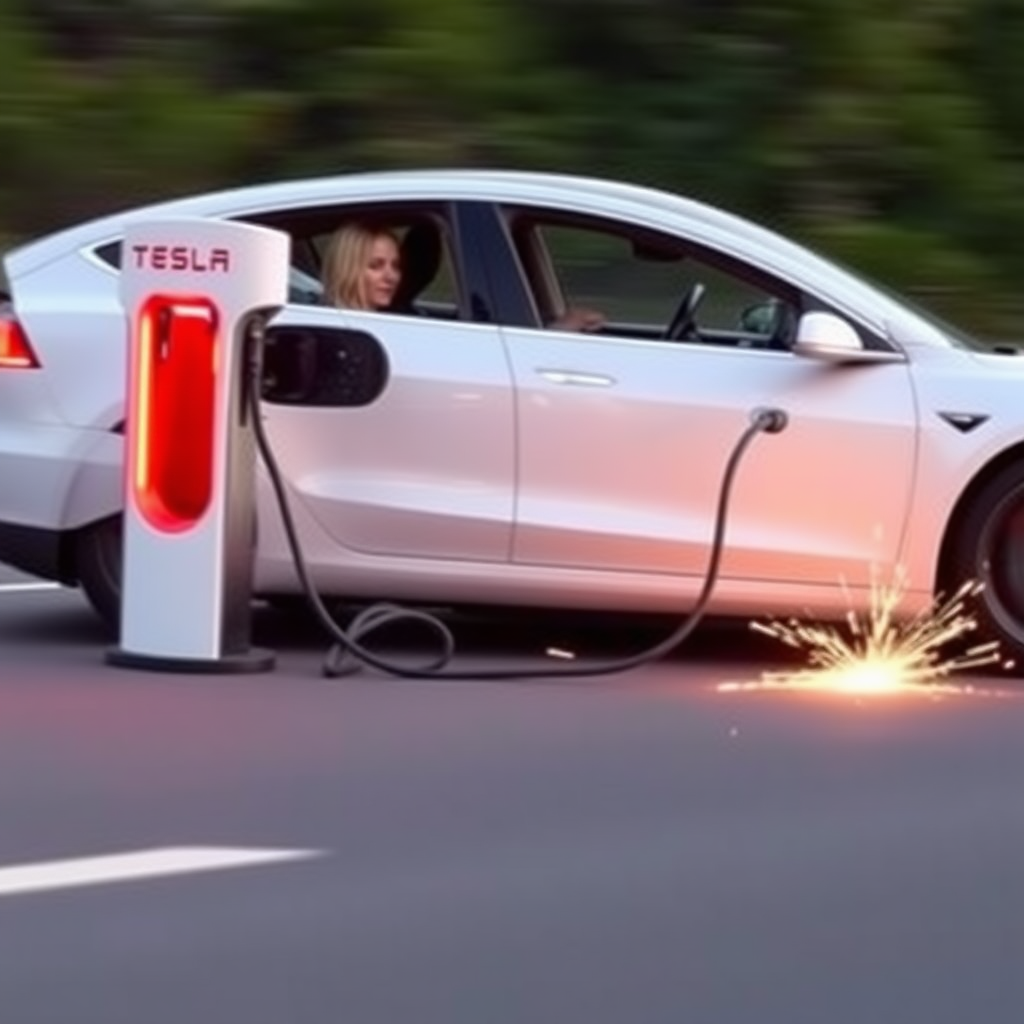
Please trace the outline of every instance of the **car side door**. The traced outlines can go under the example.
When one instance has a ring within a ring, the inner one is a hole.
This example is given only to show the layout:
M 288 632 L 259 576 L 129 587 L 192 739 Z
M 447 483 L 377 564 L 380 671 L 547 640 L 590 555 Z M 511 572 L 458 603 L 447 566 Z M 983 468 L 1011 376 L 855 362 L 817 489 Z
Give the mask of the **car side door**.
M 784 433 L 758 438 L 743 460 L 731 500 L 721 578 L 836 587 L 845 579 L 864 580 L 869 566 L 893 563 L 906 526 L 916 455 L 917 417 L 908 368 L 902 361 L 856 366 L 831 364 L 800 357 L 789 350 L 795 323 L 813 300 L 785 282 L 679 239 L 632 235 L 628 226 L 592 218 L 562 223 L 548 211 L 510 211 L 510 230 L 525 279 L 550 289 L 536 298 L 537 309 L 558 315 L 574 254 L 579 266 L 595 268 L 592 288 L 577 274 L 574 303 L 605 306 L 612 318 L 599 333 L 568 332 L 536 324 L 503 327 L 517 391 L 519 489 L 512 557 L 519 563 L 569 568 L 703 577 L 726 464 L 754 409 L 767 406 L 784 410 L 790 420 Z M 629 255 L 650 254 L 642 266 L 609 267 L 594 256 L 611 241 Z M 618 299 L 613 282 L 626 280 L 639 284 Z M 686 323 L 685 307 L 696 293 L 704 297 Z M 555 228 L 577 235 L 554 243 Z M 659 279 L 669 285 L 660 294 L 651 281 Z M 675 338 L 662 337 L 673 320 Z

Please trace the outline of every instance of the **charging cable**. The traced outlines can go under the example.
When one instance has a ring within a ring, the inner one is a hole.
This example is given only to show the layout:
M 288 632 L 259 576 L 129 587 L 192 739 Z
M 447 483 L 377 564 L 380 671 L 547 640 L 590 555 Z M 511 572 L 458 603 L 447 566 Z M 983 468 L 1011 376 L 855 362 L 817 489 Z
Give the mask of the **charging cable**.
M 789 424 L 787 412 L 776 408 L 759 408 L 752 411 L 749 424 L 736 442 L 727 461 L 720 487 L 711 550 L 702 588 L 693 609 L 665 639 L 638 653 L 602 662 L 545 668 L 452 670 L 449 666 L 456 653 L 454 635 L 441 619 L 429 612 L 384 602 L 372 605 L 358 614 L 345 630 L 337 623 L 317 591 L 303 555 L 282 475 L 263 426 L 260 404 L 262 377 L 262 331 L 254 333 L 247 361 L 249 379 L 247 390 L 255 439 L 277 499 L 288 544 L 303 591 L 316 616 L 335 643 L 324 660 L 323 675 L 330 677 L 349 675 L 366 665 L 388 675 L 411 679 L 438 678 L 460 680 L 508 680 L 513 679 L 599 676 L 619 673 L 666 656 L 693 633 L 705 613 L 717 579 L 723 548 L 731 488 L 743 455 L 757 433 L 779 433 Z M 439 652 L 418 667 L 399 664 L 368 649 L 361 641 L 375 630 L 398 623 L 419 623 L 438 638 Z

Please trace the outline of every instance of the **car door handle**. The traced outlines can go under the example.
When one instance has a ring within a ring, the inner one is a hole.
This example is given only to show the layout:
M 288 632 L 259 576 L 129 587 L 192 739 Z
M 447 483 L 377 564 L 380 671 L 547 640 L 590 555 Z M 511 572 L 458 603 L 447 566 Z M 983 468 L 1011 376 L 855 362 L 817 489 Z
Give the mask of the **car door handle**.
M 607 375 L 565 369 L 545 368 L 538 368 L 536 372 L 543 378 L 551 383 L 562 385 L 594 387 L 612 387 L 616 382 L 615 378 Z

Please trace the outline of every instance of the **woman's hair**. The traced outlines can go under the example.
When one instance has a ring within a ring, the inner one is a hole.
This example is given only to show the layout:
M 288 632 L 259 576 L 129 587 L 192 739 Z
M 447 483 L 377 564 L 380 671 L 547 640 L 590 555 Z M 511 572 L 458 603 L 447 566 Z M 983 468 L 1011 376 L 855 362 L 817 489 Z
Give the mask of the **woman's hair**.
M 358 309 L 370 309 L 369 304 L 363 291 L 363 271 L 369 261 L 371 248 L 375 240 L 381 236 L 390 237 L 398 246 L 398 238 L 387 228 L 358 223 L 353 223 L 344 226 L 333 234 L 327 248 L 323 264 L 323 277 L 324 301 L 330 305 Z

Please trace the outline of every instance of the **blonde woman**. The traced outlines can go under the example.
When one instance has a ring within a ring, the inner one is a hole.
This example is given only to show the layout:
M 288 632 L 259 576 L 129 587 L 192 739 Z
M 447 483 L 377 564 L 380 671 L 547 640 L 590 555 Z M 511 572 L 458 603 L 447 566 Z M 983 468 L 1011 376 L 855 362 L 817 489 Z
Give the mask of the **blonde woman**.
M 339 229 L 332 237 L 326 251 L 323 268 L 324 301 L 329 305 L 358 310 L 381 311 L 389 308 L 401 281 L 401 259 L 398 239 L 390 230 L 359 224 L 348 224 Z

